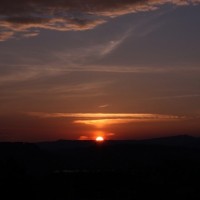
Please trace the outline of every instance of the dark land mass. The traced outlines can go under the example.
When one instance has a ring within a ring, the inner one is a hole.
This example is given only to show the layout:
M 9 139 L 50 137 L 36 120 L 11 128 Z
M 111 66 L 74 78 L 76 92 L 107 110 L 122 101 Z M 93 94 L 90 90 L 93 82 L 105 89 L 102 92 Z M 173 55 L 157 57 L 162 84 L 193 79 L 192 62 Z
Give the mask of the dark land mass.
M 200 199 L 200 138 L 186 136 L 171 137 L 139 141 L 106 141 L 102 143 L 97 143 L 93 141 L 68 141 L 62 140 L 54 142 L 28 143 L 0 143 L 0 194 L 4 200 L 10 199 L 49 200 L 107 200 L 118 199 L 122 200 L 150 198 L 169 199 L 173 198 L 182 199 Z

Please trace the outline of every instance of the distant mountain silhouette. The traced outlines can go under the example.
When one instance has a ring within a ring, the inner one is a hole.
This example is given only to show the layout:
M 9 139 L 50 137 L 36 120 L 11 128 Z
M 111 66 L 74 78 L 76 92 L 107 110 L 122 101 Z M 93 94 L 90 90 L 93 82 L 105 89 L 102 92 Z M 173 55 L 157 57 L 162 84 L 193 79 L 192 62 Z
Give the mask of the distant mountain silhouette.
M 1 194 L 6 193 L 6 199 L 17 198 L 35 200 L 41 199 L 60 200 L 67 199 L 71 200 L 76 199 L 90 199 L 94 200 L 105 199 L 128 199 L 158 197 L 163 199 L 176 198 L 187 198 L 189 199 L 200 196 L 199 186 L 195 183 L 200 180 L 200 139 L 184 135 L 178 136 L 136 141 L 137 140 L 115 141 L 106 141 L 100 144 L 93 141 L 77 141 L 61 140 L 53 142 L 25 143 L 0 143 L 0 181 Z
M 167 137 L 151 139 L 147 140 L 143 140 L 142 142 L 147 143 L 164 145 L 181 146 L 189 147 L 194 148 L 200 148 L 200 138 L 196 137 L 194 137 L 186 135 L 181 135 L 177 136 Z

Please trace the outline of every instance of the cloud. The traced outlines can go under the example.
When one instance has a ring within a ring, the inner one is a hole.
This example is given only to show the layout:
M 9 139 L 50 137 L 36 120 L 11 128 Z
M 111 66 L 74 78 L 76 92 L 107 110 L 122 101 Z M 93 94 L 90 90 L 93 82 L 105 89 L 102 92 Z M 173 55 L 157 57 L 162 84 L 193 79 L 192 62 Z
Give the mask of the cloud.
M 121 35 L 119 39 L 112 40 L 107 43 L 105 46 L 105 44 L 101 46 L 99 46 L 99 51 L 100 55 L 102 55 L 103 56 L 108 54 L 112 52 L 113 51 L 123 43 L 130 35 L 132 31 L 133 30 L 129 30 L 126 32 L 122 35 Z
M 135 113 L 52 113 L 34 112 L 30 112 L 29 115 L 38 117 L 47 118 L 64 118 L 68 117 L 77 118 L 95 118 L 99 119 L 106 118 L 127 118 L 142 119 L 147 118 L 145 119 L 154 118 L 170 117 L 174 117 L 176 116 L 161 115 L 157 114 Z M 176 117 L 177 119 L 177 116 Z
M 39 74 L 31 73 L 26 75 L 22 73 L 17 76 L 12 76 L 4 77 L 4 81 L 0 76 L 0 89 L 1 87 L 0 95 L 0 99 L 9 103 L 8 99 L 16 99 L 14 100 L 21 99 L 27 99 L 25 100 L 32 99 L 36 98 L 41 100 L 50 98 L 56 100 L 65 100 L 73 98 L 94 97 L 106 95 L 105 88 L 111 82 L 105 81 L 95 81 L 81 82 L 75 83 L 61 82 L 55 83 L 56 77 L 54 81 L 52 76 L 49 83 L 41 82 L 38 83 Z M 21 84 L 21 82 L 26 82 L 26 85 Z M 8 86 L 10 87 L 5 87 L 5 85 Z
M 89 45 L 81 47 L 77 47 L 70 49 L 66 49 L 61 51 L 53 52 L 51 56 L 58 60 L 59 64 L 56 64 L 65 70 L 74 71 L 97 71 L 95 70 L 96 66 L 89 66 L 96 60 L 98 60 L 105 56 L 106 56 L 114 51 L 131 35 L 132 31 L 132 29 L 127 30 L 129 31 L 124 31 L 124 32 L 117 36 L 113 36 L 112 39 L 107 40 L 103 42 L 97 44 L 93 43 Z M 98 69 L 103 71 L 105 70 L 102 70 L 102 66 L 98 66 Z M 105 68 L 107 71 L 109 68 L 107 65 Z
M 105 108 L 109 107 L 109 104 L 103 104 L 105 105 L 100 105 L 99 108 Z
M 150 122 L 155 121 L 153 122 L 157 121 L 161 122 L 162 121 L 173 121 L 178 119 L 170 118 L 142 118 L 144 119 L 140 118 L 119 118 L 115 119 L 115 118 L 113 119 L 104 119 L 88 120 L 75 120 L 74 123 L 79 124 L 90 125 L 94 126 L 98 128 L 102 128 L 109 125 L 118 124 L 124 124 L 136 122 L 145 122 L 152 121 Z
M 12 31 L 4 31 L 0 32 L 0 42 L 3 41 L 4 41 L 12 37 L 14 34 Z M 0 26 L 1 26 L 1 25 L 0 24 Z
M 79 140 L 88 140 L 91 139 L 87 136 L 81 136 L 80 135 Z
M 140 74 L 151 73 L 160 73 L 158 74 L 166 73 L 183 72 L 197 72 L 197 74 L 200 70 L 199 67 L 193 67 L 177 66 L 176 68 L 174 67 L 168 67 L 168 66 L 164 68 L 163 66 L 147 66 L 149 67 L 134 65 L 127 66 L 109 65 L 88 65 L 83 67 L 81 66 L 77 66 L 73 68 L 67 69 L 63 69 L 63 71 L 88 72 L 96 72 L 115 73 L 136 73 Z
M 182 95 L 170 96 L 157 97 L 153 97 L 148 100 L 171 100 L 175 99 L 190 98 L 197 98 L 195 97 L 199 98 L 200 96 L 200 94 L 186 94 Z
M 32 37 L 35 37 L 39 35 L 39 31 L 31 32 L 27 32 L 29 31 L 25 32 L 25 33 L 21 35 L 26 38 Z
M 16 84 L 17 82 L 30 81 L 36 80 L 44 76 L 53 77 L 57 76 L 58 75 L 63 74 L 63 71 L 57 70 L 53 70 L 50 68 L 42 68 L 38 69 L 38 67 L 32 66 L 32 67 L 27 65 L 27 66 L 22 67 L 18 66 L 6 66 L 5 64 L 4 68 L 0 65 L 3 69 L 6 68 L 5 72 L 3 71 L 1 71 L 0 76 L 0 85 L 2 85 L 8 83 L 14 83 Z
M 170 121 L 174 121 L 183 119 L 186 118 L 182 116 L 166 115 L 157 114 L 139 113 L 51 113 L 33 112 L 29 112 L 28 115 L 30 116 L 42 118 L 67 118 L 71 119 L 74 124 L 81 124 L 94 126 L 98 128 L 102 128 L 109 125 L 118 124 L 123 124 L 137 122 L 155 122 Z
M 197 4 L 200 3 L 200 0 L 55 0 L 15 0 L 15 2 L 10 0 L 4 1 L 5 0 L 0 0 L 1 7 L 0 8 L 0 41 L 4 41 L 10 38 L 17 33 L 22 33 L 27 30 L 32 31 L 43 29 L 52 30 L 63 31 L 67 31 L 71 30 L 75 31 L 92 29 L 93 28 L 108 21 L 111 18 L 121 16 L 126 14 L 144 11 L 149 11 L 158 9 L 162 5 L 166 4 L 181 5 Z M 116 45 L 113 43 L 114 47 Z

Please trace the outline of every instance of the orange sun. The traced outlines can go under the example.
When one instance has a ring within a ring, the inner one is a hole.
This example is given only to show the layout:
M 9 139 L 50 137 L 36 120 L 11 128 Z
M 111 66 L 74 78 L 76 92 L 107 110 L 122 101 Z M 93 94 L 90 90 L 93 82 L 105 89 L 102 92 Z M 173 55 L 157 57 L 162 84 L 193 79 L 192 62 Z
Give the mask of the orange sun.
M 104 140 L 105 139 L 101 136 L 97 136 L 99 137 L 96 137 L 96 142 L 103 142 Z

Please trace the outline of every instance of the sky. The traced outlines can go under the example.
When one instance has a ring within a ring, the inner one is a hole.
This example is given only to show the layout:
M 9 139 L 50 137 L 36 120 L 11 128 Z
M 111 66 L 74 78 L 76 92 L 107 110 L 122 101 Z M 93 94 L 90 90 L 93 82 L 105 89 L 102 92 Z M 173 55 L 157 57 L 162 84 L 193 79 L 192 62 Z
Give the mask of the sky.
M 94 139 L 99 135 L 109 140 L 128 139 L 144 139 L 177 135 L 185 135 L 200 136 L 200 0 L 47 0 L 20 0 L 10 1 L 0 0 L 0 137 L 0 141 L 46 141 L 64 139 L 77 140 Z

